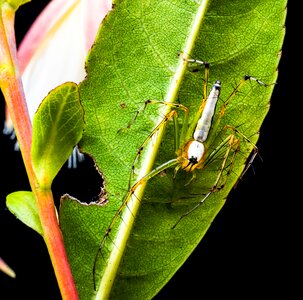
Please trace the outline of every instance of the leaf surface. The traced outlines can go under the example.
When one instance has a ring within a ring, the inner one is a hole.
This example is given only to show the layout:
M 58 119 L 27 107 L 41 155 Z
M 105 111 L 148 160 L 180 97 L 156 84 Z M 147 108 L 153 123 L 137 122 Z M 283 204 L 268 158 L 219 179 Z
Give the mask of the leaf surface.
M 7 200 L 6 202 L 7 206 L 11 213 L 12 213 L 20 220 L 25 224 L 43 236 L 43 229 L 42 229 L 34 195 L 32 192 L 26 191 L 19 191 L 10 194 L 7 196 Z
M 30 0 L 1 0 L 0 2 L 0 6 L 7 4 L 9 5 L 16 11 L 21 5 L 26 4 L 26 3 L 32 1 Z
M 65 198 L 60 209 L 60 218 L 75 279 L 82 299 L 150 299 L 161 289 L 188 257 L 202 238 L 223 205 L 228 194 L 243 170 L 247 159 L 257 141 L 259 129 L 269 109 L 269 101 L 274 85 L 265 87 L 251 80 L 230 101 L 218 127 L 210 133 L 214 142 L 207 151 L 213 151 L 231 132 L 224 129 L 225 124 L 238 129 L 241 149 L 235 157 L 232 173 L 223 172 L 221 180 L 225 182 L 219 190 L 214 191 L 204 204 L 180 222 L 176 228 L 172 227 L 180 217 L 198 203 L 212 187 L 219 173 L 223 157 L 221 151 L 207 167 L 196 172 L 197 177 L 188 184 L 193 176 L 180 170 L 174 179 L 174 169 L 166 170 L 148 181 L 143 197 L 144 186 L 136 190 L 136 195 L 114 224 L 97 260 L 96 280 L 97 290 L 93 290 L 93 264 L 99 246 L 127 191 L 133 161 L 142 143 L 172 107 L 164 105 L 149 105 L 144 112 L 140 110 L 145 100 L 152 99 L 183 103 L 190 110 L 190 122 L 203 99 L 204 70 L 192 73 L 178 54 L 179 50 L 197 59 L 210 62 L 208 90 L 218 78 L 222 83 L 222 90 L 214 121 L 219 118 L 218 112 L 244 74 L 249 74 L 267 83 L 275 83 L 277 75 L 277 68 L 284 35 L 284 27 L 286 0 L 273 1 L 263 0 L 250 2 L 246 1 L 126 1 L 116 1 L 113 10 L 102 24 L 99 35 L 87 61 L 87 78 L 80 86 L 80 96 L 85 112 L 86 127 L 80 148 L 93 156 L 104 178 L 105 192 L 102 196 L 109 201 L 104 205 L 82 205 L 77 201 Z M 141 177 L 153 168 L 175 157 L 174 146 L 174 134 L 172 122 L 168 122 L 165 131 L 157 133 L 146 146 L 135 168 L 135 175 Z M 140 112 L 132 126 L 127 126 L 139 110 Z M 180 111 L 178 120 L 181 126 L 183 118 Z
M 50 188 L 52 181 L 68 158 L 72 152 L 74 146 L 78 143 L 82 136 L 83 126 L 83 110 L 79 100 L 78 86 L 74 83 L 68 82 L 51 91 L 47 97 L 43 101 L 34 117 L 33 122 L 32 158 L 35 171 L 41 188 Z

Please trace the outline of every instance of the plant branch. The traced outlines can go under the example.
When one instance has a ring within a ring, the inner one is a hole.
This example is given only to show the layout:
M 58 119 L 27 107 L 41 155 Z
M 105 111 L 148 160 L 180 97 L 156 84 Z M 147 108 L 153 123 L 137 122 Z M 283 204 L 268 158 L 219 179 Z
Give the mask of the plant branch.
M 36 199 L 40 219 L 43 230 L 43 236 L 49 252 L 58 283 L 61 293 L 63 299 L 73 300 L 78 298 L 76 289 L 69 265 L 63 242 L 63 238 L 59 226 L 55 207 L 51 190 L 41 190 L 34 171 L 31 158 L 32 128 L 28 112 L 20 75 L 18 69 L 17 55 L 14 26 L 15 11 L 11 6 L 6 3 L 1 3 L 0 10 L 0 84 L 14 127 L 31 187 Z

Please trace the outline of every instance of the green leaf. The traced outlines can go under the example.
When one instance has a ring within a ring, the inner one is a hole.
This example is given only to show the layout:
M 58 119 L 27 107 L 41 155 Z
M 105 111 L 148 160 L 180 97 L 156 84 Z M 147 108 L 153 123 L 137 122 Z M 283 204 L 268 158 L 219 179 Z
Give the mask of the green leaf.
M 0 6 L 4 5 L 2 4 L 7 4 L 11 6 L 15 11 L 22 5 L 26 3 L 32 1 L 30 0 L 1 0 L 0 2 Z
M 12 213 L 20 220 L 25 224 L 36 231 L 41 235 L 43 235 L 43 231 L 41 225 L 35 198 L 33 193 L 28 191 L 19 191 L 11 193 L 7 197 L 6 204 L 11 213 Z
M 49 93 L 49 94 L 43 101 L 34 117 L 33 122 L 32 158 L 35 171 L 41 188 L 49 188 L 54 178 L 68 158 L 72 151 L 74 146 L 78 143 L 82 136 L 83 126 L 83 110 L 79 100 L 78 86 L 74 83 L 68 82 L 58 87 Z
M 239 153 L 232 160 L 233 150 L 227 162 L 234 163 L 231 174 L 223 173 L 219 190 L 214 191 L 204 204 L 181 221 L 176 228 L 172 228 L 182 215 L 195 206 L 213 186 L 219 173 L 225 151 L 217 156 L 215 160 L 202 170 L 197 170 L 196 179 L 191 181 L 192 175 L 179 170 L 175 179 L 173 169 L 166 170 L 148 181 L 143 197 L 143 187 L 136 190 L 136 196 L 116 221 L 103 246 L 97 262 L 96 278 L 97 292 L 93 291 L 93 262 L 99 246 L 128 189 L 128 183 L 133 161 L 142 143 L 171 107 L 151 104 L 145 110 L 140 112 L 131 127 L 126 127 L 147 99 L 177 101 L 189 108 L 191 121 L 203 98 L 204 71 L 190 72 L 177 51 L 211 63 L 208 91 L 216 79 L 222 81 L 222 91 L 214 121 L 218 119 L 218 111 L 244 75 L 249 74 L 267 83 L 275 83 L 277 75 L 277 70 L 284 34 L 286 0 L 230 1 L 215 0 L 211 1 L 116 1 L 113 10 L 102 25 L 96 42 L 88 58 L 87 67 L 88 76 L 80 86 L 80 96 L 85 112 L 86 127 L 80 147 L 86 152 L 92 154 L 104 178 L 105 191 L 101 199 L 107 198 L 108 204 L 99 205 L 82 205 L 77 201 L 65 199 L 62 203 L 60 218 L 70 260 L 81 299 L 150 299 L 161 289 L 188 257 L 200 241 L 222 207 L 229 192 L 237 181 L 258 138 L 259 129 L 269 109 L 269 101 L 274 85 L 265 87 L 255 82 L 249 82 L 232 98 L 219 125 L 211 134 L 214 144 L 206 150 L 215 149 L 231 132 L 222 128 L 226 125 L 235 127 L 243 134 L 238 136 L 241 148 Z M 135 168 L 135 174 L 142 176 L 153 168 L 175 157 L 173 125 L 168 121 L 164 134 L 157 134 L 145 148 Z M 182 124 L 182 110 L 178 120 Z M 232 170 L 227 166 L 224 171 Z

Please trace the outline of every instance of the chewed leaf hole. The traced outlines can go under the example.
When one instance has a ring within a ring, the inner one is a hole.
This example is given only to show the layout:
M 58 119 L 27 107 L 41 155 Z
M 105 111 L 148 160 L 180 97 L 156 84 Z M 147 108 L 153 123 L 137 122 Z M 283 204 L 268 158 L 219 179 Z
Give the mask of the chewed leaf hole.
M 94 161 L 89 155 L 84 154 L 84 160 L 78 163 L 76 168 L 68 168 L 68 162 L 64 165 L 54 180 L 52 186 L 53 191 L 56 204 L 57 208 L 59 205 L 60 197 L 66 193 L 82 202 L 87 204 L 100 201 L 103 185 L 103 179 L 99 172 L 96 168 Z

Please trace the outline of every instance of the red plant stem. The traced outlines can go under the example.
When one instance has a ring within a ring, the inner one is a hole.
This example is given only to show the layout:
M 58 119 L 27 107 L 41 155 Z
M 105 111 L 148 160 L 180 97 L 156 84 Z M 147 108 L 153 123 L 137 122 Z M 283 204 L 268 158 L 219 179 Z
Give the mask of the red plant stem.
M 35 193 L 36 199 L 39 199 L 39 214 L 43 229 L 43 234 L 54 269 L 61 293 L 63 299 L 70 300 L 74 300 L 78 299 L 78 295 L 70 269 L 64 245 L 61 231 L 58 225 L 58 221 L 54 205 L 52 192 L 49 190 L 42 190 L 36 189 L 34 193 Z
M 61 293 L 63 300 L 77 300 L 78 296 L 76 288 L 71 272 L 63 242 L 63 238 L 59 226 L 51 190 L 41 190 L 35 174 L 31 158 L 32 128 L 28 112 L 21 80 L 20 75 L 18 71 L 17 54 L 15 39 L 14 24 L 15 11 L 8 5 L 4 3 L 0 7 L 0 84 L 14 127 L 31 187 L 37 202 L 38 211 L 43 231 L 43 235 L 53 266 Z

